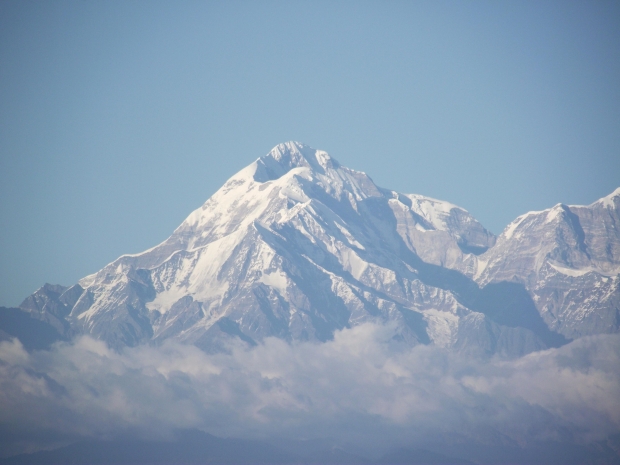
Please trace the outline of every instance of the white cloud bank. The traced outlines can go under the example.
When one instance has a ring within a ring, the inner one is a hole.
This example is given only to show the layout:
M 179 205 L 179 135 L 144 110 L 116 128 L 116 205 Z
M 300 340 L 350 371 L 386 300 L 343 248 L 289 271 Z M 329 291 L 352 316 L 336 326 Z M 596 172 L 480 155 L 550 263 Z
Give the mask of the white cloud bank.
M 18 341 L 0 342 L 0 436 L 9 433 L 11 438 L 46 438 L 109 437 L 126 431 L 147 437 L 162 437 L 177 428 L 198 428 L 218 436 L 311 438 L 328 437 L 344 442 L 372 444 L 407 444 L 444 437 L 457 437 L 485 441 L 500 438 L 522 445 L 539 439 L 589 443 L 620 432 L 620 334 L 582 338 L 563 347 L 531 354 L 516 360 L 475 360 L 428 345 L 404 349 L 393 344 L 393 328 L 368 324 L 338 332 L 330 343 L 288 343 L 273 338 L 252 349 L 235 347 L 230 354 L 207 354 L 192 346 L 167 343 L 160 347 L 141 346 L 114 353 L 103 343 L 84 336 L 71 343 L 56 344 L 50 351 L 26 352 Z

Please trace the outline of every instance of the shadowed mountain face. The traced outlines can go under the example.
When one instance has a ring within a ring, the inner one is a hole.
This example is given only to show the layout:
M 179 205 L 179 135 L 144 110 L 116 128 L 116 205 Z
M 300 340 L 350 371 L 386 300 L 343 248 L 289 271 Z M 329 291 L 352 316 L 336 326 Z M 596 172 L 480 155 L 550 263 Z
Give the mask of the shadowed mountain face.
M 618 331 L 620 324 L 620 190 L 587 207 L 558 206 L 518 217 L 497 239 L 464 210 L 450 203 L 416 195 L 399 193 L 378 187 L 367 174 L 344 167 L 326 153 L 295 142 L 279 145 L 228 180 L 202 207 L 191 213 L 166 241 L 143 253 L 123 256 L 70 288 L 46 285 L 25 300 L 20 309 L 54 328 L 63 336 L 87 333 L 117 348 L 170 339 L 193 344 L 208 351 L 222 351 L 233 338 L 252 346 L 270 335 L 290 341 L 328 341 L 336 331 L 366 322 L 392 323 L 398 327 L 396 339 L 404 345 L 430 344 L 476 354 L 514 356 L 563 344 L 573 337 Z

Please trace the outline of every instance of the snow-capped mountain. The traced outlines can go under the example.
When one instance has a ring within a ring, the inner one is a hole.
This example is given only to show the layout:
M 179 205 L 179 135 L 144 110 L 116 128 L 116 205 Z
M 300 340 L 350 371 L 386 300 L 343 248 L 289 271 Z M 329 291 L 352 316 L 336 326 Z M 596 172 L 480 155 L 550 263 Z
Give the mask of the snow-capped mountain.
M 253 344 L 269 336 L 293 340 L 329 340 L 336 330 L 370 321 L 395 324 L 398 342 L 409 344 L 431 344 L 478 353 L 516 355 L 564 343 L 567 338 L 618 330 L 620 247 L 620 189 L 588 207 L 557 206 L 543 212 L 533 212 L 516 219 L 497 239 L 465 210 L 447 202 L 379 188 L 366 174 L 342 166 L 325 152 L 294 142 L 282 143 L 228 180 L 202 207 L 191 213 L 166 241 L 142 253 L 123 256 L 69 288 L 46 285 L 24 301 L 20 308 L 54 325 L 63 336 L 86 332 L 117 347 L 171 338 L 216 351 L 231 337 Z
M 588 206 L 569 206 L 561 204 L 540 212 L 530 212 L 515 219 L 500 235 L 495 246 L 479 258 L 475 280 L 481 285 L 505 281 L 521 283 L 527 288 L 546 324 L 552 329 L 572 339 L 587 335 L 617 332 L 620 327 L 620 187 L 612 193 Z

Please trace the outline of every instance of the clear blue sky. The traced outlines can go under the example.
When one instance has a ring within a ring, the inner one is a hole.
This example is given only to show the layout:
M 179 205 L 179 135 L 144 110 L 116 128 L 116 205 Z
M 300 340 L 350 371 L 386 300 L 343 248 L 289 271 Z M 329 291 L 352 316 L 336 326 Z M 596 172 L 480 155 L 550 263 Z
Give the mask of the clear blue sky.
M 345 165 L 367 172 L 382 187 L 444 199 L 466 208 L 495 234 L 519 214 L 557 204 L 589 204 L 620 185 L 620 1 L 396 1 L 168 2 L 146 1 L 1 1 L 0 10 L 0 305 L 15 305 L 45 282 L 70 285 L 125 253 L 137 253 L 164 240 L 191 211 L 201 205 L 226 179 L 280 142 L 296 139 L 328 152 Z

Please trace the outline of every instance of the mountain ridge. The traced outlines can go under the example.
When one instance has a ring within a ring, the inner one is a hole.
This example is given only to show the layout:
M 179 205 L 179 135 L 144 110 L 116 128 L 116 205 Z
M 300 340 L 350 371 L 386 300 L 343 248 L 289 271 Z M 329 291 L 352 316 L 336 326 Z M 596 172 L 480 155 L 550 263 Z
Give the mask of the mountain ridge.
M 271 336 L 292 340 L 328 341 L 336 330 L 365 322 L 396 323 L 400 342 L 408 345 L 431 344 L 481 354 L 515 356 L 562 344 L 572 337 L 618 331 L 620 300 L 618 272 L 620 265 L 620 189 L 588 206 L 558 206 L 539 212 L 530 212 L 515 219 L 499 236 L 493 235 L 465 210 L 453 204 L 415 194 L 403 194 L 377 186 L 367 174 L 344 167 L 327 153 L 295 141 L 279 145 L 233 176 L 200 207 L 192 212 L 164 242 L 139 254 L 124 255 L 70 288 L 55 297 L 46 290 L 36 292 L 19 307 L 55 325 L 60 334 L 87 333 L 118 347 L 171 338 L 210 350 L 224 350 L 231 337 L 253 344 Z M 573 288 L 590 293 L 580 300 L 560 293 Z M 48 307 L 31 304 L 46 294 Z

